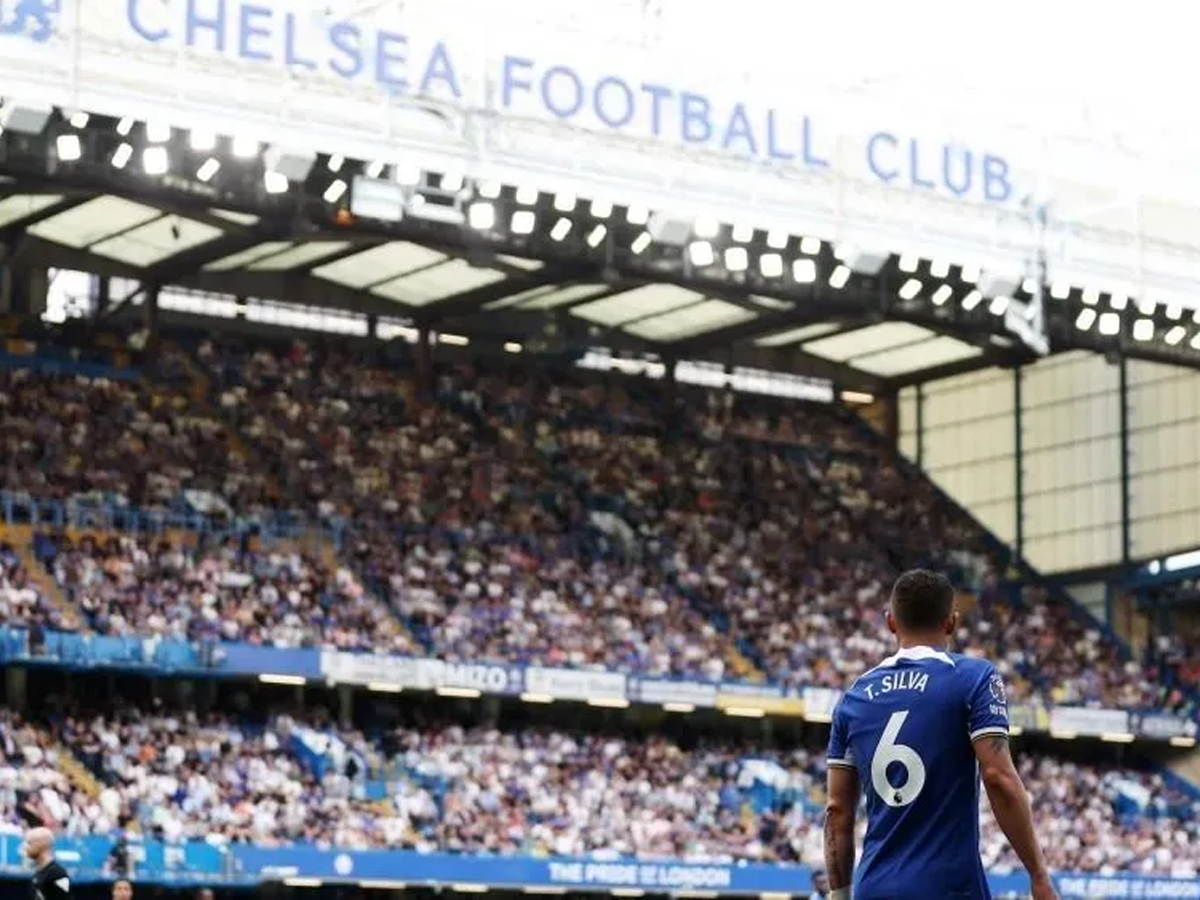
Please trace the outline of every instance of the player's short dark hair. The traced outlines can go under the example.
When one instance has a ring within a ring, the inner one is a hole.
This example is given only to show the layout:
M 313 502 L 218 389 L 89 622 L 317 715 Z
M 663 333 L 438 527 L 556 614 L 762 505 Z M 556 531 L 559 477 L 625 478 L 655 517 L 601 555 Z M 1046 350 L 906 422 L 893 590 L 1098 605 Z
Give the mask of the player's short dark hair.
M 949 580 L 942 574 L 923 569 L 914 569 L 903 573 L 894 584 L 891 595 L 891 608 L 897 622 L 903 628 L 910 630 L 927 630 L 939 628 L 952 613 L 954 600 L 954 590 Z

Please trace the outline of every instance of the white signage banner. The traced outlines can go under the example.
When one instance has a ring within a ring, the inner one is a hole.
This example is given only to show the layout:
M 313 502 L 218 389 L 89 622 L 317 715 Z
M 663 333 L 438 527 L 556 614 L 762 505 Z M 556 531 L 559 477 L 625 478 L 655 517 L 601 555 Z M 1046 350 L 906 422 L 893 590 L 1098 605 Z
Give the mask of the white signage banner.
M 10 0 L 0 4 L 0 73 L 7 102 L 37 102 L 163 123 L 365 159 L 403 160 L 434 169 L 657 209 L 850 242 L 863 249 L 901 250 L 1023 274 L 1043 249 L 1052 269 L 1138 296 L 1142 286 L 1196 296 L 1195 255 L 1146 243 L 1130 254 L 1128 234 L 1077 228 L 1074 218 L 1096 215 L 1096 173 L 1129 176 L 1127 153 L 1051 141 L 1035 130 L 997 127 L 978 115 L 967 126 L 937 118 L 927 97 L 903 106 L 781 78 L 777 69 L 753 76 L 754 61 L 725 46 L 662 54 L 651 45 L 616 47 L 547 14 L 535 22 L 500 5 L 478 4 L 479 16 L 463 15 L 464 4 L 430 2 L 339 4 L 305 0 Z M 1139 173 L 1138 191 L 1177 205 L 1184 194 L 1200 202 L 1200 177 L 1150 168 Z M 1033 221 L 1045 204 L 1065 226 L 1044 243 Z M 1142 230 L 1168 220 L 1148 206 L 1137 221 Z
M 622 673 L 600 671 L 531 667 L 525 670 L 525 691 L 534 694 L 540 694 L 563 700 L 616 699 L 627 699 L 626 676 Z
M 1093 736 L 1108 734 L 1124 734 L 1130 732 L 1130 721 L 1129 714 L 1122 710 L 1075 707 L 1055 707 L 1050 710 L 1050 727 L 1051 731 L 1072 732 Z

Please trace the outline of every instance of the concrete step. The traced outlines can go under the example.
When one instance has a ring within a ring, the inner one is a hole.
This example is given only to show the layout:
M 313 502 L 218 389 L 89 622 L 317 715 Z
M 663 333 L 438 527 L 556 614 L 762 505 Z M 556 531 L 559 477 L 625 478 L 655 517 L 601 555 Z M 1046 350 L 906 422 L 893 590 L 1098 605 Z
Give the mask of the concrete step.
M 68 599 L 65 592 L 61 589 L 52 576 L 33 553 L 32 542 L 33 531 L 32 526 L 19 524 L 0 524 L 0 540 L 9 543 L 14 547 L 29 578 L 39 591 L 59 613 L 67 626 L 78 631 L 82 626 L 83 620 L 79 611 Z

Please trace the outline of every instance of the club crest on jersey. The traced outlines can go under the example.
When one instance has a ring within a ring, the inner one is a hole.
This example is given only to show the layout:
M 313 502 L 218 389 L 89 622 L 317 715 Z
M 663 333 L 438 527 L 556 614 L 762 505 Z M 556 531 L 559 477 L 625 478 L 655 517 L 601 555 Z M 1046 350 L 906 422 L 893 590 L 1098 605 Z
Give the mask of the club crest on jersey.
M 990 693 L 994 700 L 1001 704 L 1006 704 L 1006 692 L 1004 682 L 1002 676 L 997 672 L 993 672 L 990 678 L 989 685 Z

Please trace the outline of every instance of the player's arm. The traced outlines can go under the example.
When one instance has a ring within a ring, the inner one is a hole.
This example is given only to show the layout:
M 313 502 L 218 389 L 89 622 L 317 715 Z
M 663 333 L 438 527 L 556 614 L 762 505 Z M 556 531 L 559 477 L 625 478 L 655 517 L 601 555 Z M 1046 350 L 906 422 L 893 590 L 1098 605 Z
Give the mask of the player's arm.
M 827 799 L 824 832 L 824 853 L 827 873 L 834 898 L 848 897 L 853 875 L 855 856 L 855 817 L 860 791 L 857 770 L 851 766 L 830 764 L 828 768 L 827 783 Z
M 973 743 L 981 778 L 986 790 L 995 818 L 1029 875 L 1034 888 L 1034 897 L 1054 897 L 1048 869 L 1035 833 L 1029 797 L 1012 760 L 1007 734 L 989 733 L 976 738 Z

